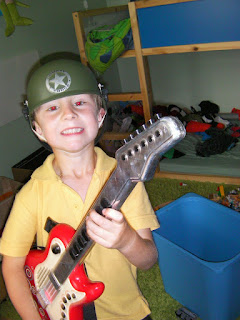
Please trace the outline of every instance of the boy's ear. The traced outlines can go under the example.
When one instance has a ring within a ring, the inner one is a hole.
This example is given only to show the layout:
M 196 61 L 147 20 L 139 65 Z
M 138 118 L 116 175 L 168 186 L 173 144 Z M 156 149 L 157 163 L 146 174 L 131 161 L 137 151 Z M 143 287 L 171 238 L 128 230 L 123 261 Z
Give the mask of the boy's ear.
M 106 113 L 106 110 L 103 108 L 102 108 L 99 110 L 100 122 L 102 118 L 105 117 Z
M 35 121 L 33 121 L 32 124 L 32 130 L 39 139 L 44 142 L 48 142 L 47 141 L 43 135 L 42 129 L 41 128 L 37 122 Z
M 98 119 L 99 125 L 98 123 L 99 129 L 101 127 L 103 122 L 106 115 L 106 110 L 103 108 L 101 108 L 98 114 Z
M 33 121 L 32 124 L 32 126 L 34 130 L 35 131 L 40 135 L 42 135 L 42 131 L 40 126 L 39 125 L 36 121 Z

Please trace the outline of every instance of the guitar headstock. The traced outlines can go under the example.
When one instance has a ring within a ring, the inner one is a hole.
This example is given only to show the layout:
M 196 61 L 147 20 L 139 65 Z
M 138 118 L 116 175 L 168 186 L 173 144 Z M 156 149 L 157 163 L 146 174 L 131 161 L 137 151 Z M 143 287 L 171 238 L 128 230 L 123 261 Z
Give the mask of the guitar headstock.
M 134 132 L 130 134 L 129 138 L 124 140 L 125 145 L 118 149 L 115 156 L 118 162 L 118 166 L 122 167 L 125 170 L 127 170 L 131 180 L 143 181 L 150 180 L 153 176 L 161 156 L 185 137 L 186 133 L 185 127 L 178 118 L 169 116 L 161 118 L 157 113 L 152 120 L 150 120 L 145 124 Z

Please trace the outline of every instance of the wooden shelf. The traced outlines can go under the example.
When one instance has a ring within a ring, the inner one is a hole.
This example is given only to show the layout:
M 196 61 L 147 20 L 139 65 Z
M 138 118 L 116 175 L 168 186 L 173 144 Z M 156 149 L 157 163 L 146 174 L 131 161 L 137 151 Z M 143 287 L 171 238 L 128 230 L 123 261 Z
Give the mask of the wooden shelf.
M 123 52 L 121 56 L 119 57 L 123 58 L 136 57 L 135 50 L 128 50 L 124 52 Z
M 142 100 L 142 94 L 140 93 L 111 93 L 113 94 L 109 94 L 108 97 L 109 101 L 135 101 Z
M 146 48 L 142 49 L 142 55 L 145 56 L 157 55 L 166 54 L 181 53 L 192 52 L 213 51 L 222 50 L 220 51 L 227 50 L 233 50 L 240 49 L 240 41 L 234 41 L 230 42 L 220 42 L 212 43 L 194 44 L 186 45 L 170 46 L 164 47 Z
M 111 132 L 105 132 L 103 135 L 102 140 L 123 140 L 129 136 L 130 135 L 130 131 L 129 133 Z
M 102 8 L 89 10 L 83 11 L 74 12 L 73 14 L 81 15 L 81 17 L 85 17 L 94 16 L 105 14 L 114 13 L 122 11 L 127 11 L 128 9 L 128 5 L 121 5 L 119 6 L 115 6 Z
M 144 0 L 140 1 L 137 1 L 135 5 L 136 7 L 136 9 L 152 7 L 157 6 L 163 5 L 167 5 L 177 3 L 187 2 L 194 1 L 199 1 L 197 0 Z

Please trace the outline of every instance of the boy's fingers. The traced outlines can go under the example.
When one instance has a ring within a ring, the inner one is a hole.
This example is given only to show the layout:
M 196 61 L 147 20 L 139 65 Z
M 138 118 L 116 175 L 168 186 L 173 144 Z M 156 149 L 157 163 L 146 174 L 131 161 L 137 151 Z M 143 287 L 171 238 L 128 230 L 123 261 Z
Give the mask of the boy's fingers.
M 104 216 L 110 220 L 111 220 L 118 223 L 122 223 L 124 220 L 123 214 L 119 211 L 109 208 L 105 209 L 103 211 Z

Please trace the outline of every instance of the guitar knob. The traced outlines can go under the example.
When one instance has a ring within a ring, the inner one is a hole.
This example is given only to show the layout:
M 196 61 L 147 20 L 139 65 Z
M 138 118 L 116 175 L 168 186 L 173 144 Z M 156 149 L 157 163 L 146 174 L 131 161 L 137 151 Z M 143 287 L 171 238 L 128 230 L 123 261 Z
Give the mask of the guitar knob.
M 61 253 L 61 249 L 59 245 L 58 244 L 54 244 L 51 248 L 51 249 L 54 254 L 58 254 Z

